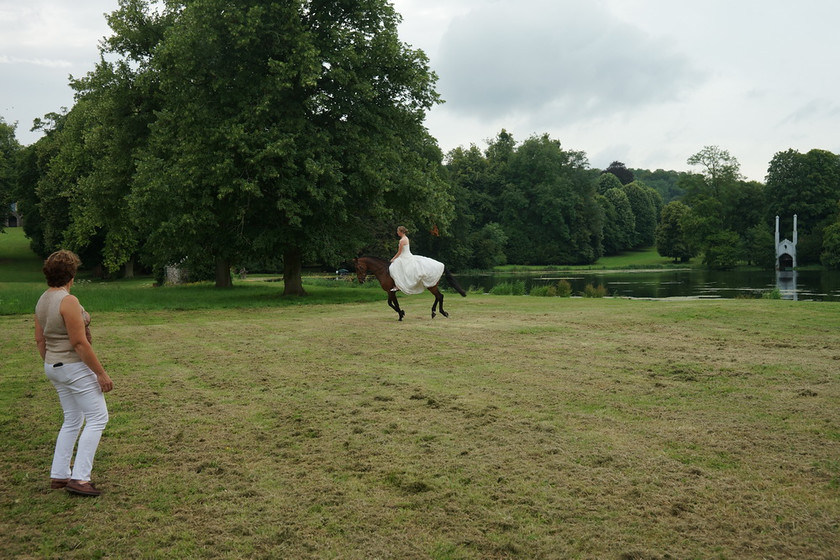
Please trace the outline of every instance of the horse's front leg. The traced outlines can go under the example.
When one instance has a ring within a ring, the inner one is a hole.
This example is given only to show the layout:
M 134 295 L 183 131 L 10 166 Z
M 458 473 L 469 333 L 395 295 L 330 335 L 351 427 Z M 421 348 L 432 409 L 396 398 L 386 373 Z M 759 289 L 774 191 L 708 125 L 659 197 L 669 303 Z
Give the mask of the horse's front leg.
M 404 317 L 405 313 L 400 307 L 395 292 L 389 292 L 388 298 L 388 302 L 389 306 L 397 312 L 399 316 L 399 321 L 402 321 L 403 317 Z

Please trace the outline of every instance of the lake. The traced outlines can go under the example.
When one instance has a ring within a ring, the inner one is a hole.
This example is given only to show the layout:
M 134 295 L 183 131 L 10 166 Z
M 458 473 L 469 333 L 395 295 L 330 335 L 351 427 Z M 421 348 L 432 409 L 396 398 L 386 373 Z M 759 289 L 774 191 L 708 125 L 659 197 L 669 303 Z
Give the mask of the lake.
M 840 301 L 840 271 L 807 271 L 787 272 L 763 271 L 716 271 L 692 269 L 667 270 L 633 270 L 609 272 L 601 271 L 556 271 L 525 273 L 500 273 L 473 275 L 456 275 L 460 283 L 465 289 L 472 286 L 489 291 L 499 282 L 524 281 L 528 291 L 533 286 L 556 284 L 561 279 L 569 282 L 574 293 L 581 293 L 587 284 L 605 286 L 609 295 L 636 298 L 675 298 L 679 297 L 716 298 L 755 297 L 778 287 L 783 299 L 807 301 Z

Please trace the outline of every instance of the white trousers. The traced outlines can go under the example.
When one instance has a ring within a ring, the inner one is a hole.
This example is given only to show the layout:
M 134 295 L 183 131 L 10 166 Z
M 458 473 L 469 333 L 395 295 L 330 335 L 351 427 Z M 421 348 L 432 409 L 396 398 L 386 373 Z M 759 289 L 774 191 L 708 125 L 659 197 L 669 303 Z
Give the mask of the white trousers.
M 83 361 L 57 366 L 45 364 L 45 374 L 57 390 L 64 415 L 64 421 L 57 437 L 50 478 L 89 481 L 93 464 L 93 459 L 101 438 L 102 433 L 109 419 L 106 403 L 95 373 Z M 71 473 L 71 462 L 77 438 L 78 446 Z

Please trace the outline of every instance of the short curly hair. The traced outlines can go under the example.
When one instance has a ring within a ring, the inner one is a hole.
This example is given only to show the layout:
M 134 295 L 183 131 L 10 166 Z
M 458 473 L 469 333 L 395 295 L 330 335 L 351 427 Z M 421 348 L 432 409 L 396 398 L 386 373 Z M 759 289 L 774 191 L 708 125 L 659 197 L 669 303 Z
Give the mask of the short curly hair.
M 43 270 L 48 286 L 53 287 L 59 287 L 67 285 L 75 276 L 81 261 L 79 257 L 71 251 L 67 250 L 60 250 L 51 254 L 44 262 Z

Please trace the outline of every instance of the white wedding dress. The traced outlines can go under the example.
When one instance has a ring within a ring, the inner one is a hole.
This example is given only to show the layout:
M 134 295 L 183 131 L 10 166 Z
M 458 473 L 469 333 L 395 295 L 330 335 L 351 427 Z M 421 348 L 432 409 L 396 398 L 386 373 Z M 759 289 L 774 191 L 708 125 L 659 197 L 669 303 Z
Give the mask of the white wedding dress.
M 406 243 L 399 256 L 390 265 L 389 272 L 399 290 L 406 294 L 420 294 L 427 288 L 434 286 L 438 283 L 444 272 L 444 264 L 431 258 L 411 254 L 409 243 Z

